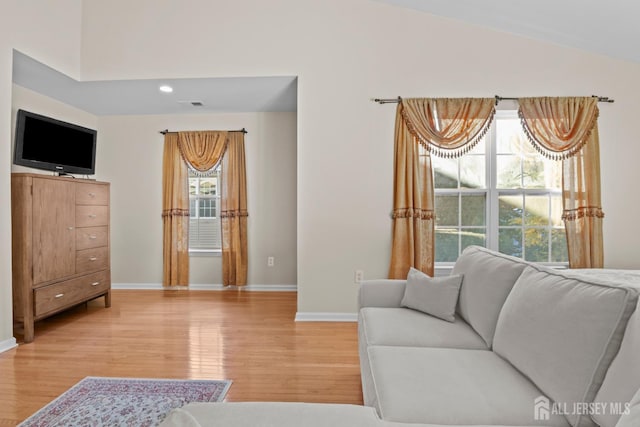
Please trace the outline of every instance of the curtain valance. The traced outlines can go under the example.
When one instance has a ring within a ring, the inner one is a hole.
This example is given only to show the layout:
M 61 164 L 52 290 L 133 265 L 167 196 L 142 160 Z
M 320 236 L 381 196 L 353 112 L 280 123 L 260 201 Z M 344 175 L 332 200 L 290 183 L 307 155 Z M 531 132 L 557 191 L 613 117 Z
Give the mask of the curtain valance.
M 563 160 L 576 155 L 593 136 L 599 112 L 596 97 L 540 97 L 538 98 L 520 98 L 518 112 L 525 132 L 532 144 L 541 154 L 550 159 L 557 160 Z
M 188 131 L 186 132 L 178 132 L 178 146 L 182 157 L 192 170 L 198 174 L 204 174 L 210 171 L 221 161 L 222 157 L 226 150 L 228 141 L 227 137 L 228 131 Z
M 489 128 L 495 114 L 495 98 L 409 98 L 400 100 L 399 107 L 404 124 L 413 137 L 417 139 L 425 148 L 428 152 L 437 156 L 451 158 L 459 157 L 471 150 L 482 139 Z

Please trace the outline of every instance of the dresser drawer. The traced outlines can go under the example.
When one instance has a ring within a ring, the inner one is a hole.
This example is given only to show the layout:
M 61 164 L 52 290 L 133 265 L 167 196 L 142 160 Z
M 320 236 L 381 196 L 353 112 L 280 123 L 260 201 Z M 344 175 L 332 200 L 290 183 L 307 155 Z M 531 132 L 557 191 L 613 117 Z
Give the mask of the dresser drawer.
M 96 273 L 39 288 L 34 290 L 34 300 L 35 318 L 40 317 L 60 310 L 82 302 L 93 296 L 97 296 L 110 290 L 110 279 L 108 270 Z
M 108 226 L 103 226 L 101 227 L 90 227 L 76 228 L 76 249 L 80 250 L 105 246 L 108 246 Z
M 109 185 L 104 185 L 88 183 L 78 183 L 76 186 L 76 205 L 109 205 Z
M 76 251 L 76 273 L 81 273 L 94 271 L 102 269 L 108 268 L 109 264 L 109 252 L 108 247 L 101 247 L 99 248 L 94 248 Z
M 76 206 L 75 211 L 76 215 L 75 222 L 76 227 L 88 227 L 108 225 L 109 213 L 109 206 L 102 206 L 84 205 L 82 206 Z

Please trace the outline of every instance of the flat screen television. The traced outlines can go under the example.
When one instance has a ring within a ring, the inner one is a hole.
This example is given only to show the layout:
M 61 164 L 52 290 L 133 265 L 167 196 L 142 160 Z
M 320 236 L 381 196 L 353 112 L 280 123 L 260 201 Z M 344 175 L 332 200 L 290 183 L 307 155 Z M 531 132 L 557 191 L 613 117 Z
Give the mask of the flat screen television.
M 23 110 L 18 110 L 16 125 L 14 164 L 45 170 L 49 170 L 65 174 L 70 173 L 90 175 L 95 174 L 96 130 L 87 128 Z

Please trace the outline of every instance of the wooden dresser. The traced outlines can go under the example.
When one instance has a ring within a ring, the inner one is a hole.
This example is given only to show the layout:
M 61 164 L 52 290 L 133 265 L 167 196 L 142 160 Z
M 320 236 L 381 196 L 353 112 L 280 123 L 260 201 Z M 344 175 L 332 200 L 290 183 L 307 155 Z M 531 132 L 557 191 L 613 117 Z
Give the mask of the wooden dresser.
M 31 342 L 34 338 L 34 322 L 75 305 L 103 296 L 105 297 L 105 308 L 110 306 L 110 280 L 109 183 L 79 179 L 24 173 L 12 173 L 12 239 L 13 299 L 14 321 L 24 324 L 24 342 Z

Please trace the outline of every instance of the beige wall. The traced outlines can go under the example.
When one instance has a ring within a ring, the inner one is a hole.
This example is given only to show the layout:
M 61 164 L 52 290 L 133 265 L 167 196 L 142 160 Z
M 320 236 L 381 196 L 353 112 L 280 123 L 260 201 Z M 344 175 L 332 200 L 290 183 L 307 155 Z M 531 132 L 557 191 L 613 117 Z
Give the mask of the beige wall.
M 296 285 L 296 113 L 228 113 L 222 114 L 125 116 L 99 117 L 96 172 L 98 178 L 111 182 L 112 254 L 112 282 L 131 284 L 162 284 L 162 195 L 161 191 L 163 138 L 157 131 L 164 129 L 176 130 L 237 129 L 245 128 L 249 131 L 245 136 L 249 217 L 248 222 L 249 260 L 248 285 Z M 190 283 L 194 284 L 221 285 L 221 257 L 190 257 Z M 267 256 L 275 256 L 274 267 L 267 267 Z
M 83 51 L 83 74 L 90 79 L 218 76 L 299 75 L 298 98 L 298 311 L 303 312 L 353 312 L 356 306 L 353 270 L 363 269 L 367 278 L 386 276 L 389 258 L 394 106 L 378 106 L 369 100 L 374 97 L 415 96 L 486 96 L 583 95 L 600 94 L 617 99 L 615 104 L 601 106 L 602 173 L 604 190 L 606 263 L 609 267 L 640 267 L 640 242 L 628 229 L 640 207 L 639 197 L 622 195 L 618 190 L 640 180 L 640 169 L 634 165 L 640 153 L 634 121 L 640 110 L 635 100 L 640 94 L 640 65 L 618 61 L 572 49 L 510 35 L 368 0 L 196 1 L 184 2 L 173 0 L 110 1 L 86 0 L 84 4 Z M 166 31 L 174 22 L 189 22 L 178 31 Z M 211 16 L 225 17 L 211 26 Z
M 78 77 L 80 70 L 81 0 L 63 0 L 54 2 L 9 0 L 3 2 L 0 11 L 0 238 L 0 348 L 13 340 L 11 299 L 11 270 L 10 181 L 12 141 L 11 137 L 12 61 L 13 49 L 17 49 L 38 59 L 70 75 Z
M 640 243 L 630 228 L 640 207 L 640 197 L 622 192 L 640 180 L 640 169 L 636 165 L 640 152 L 635 124 L 640 108 L 635 100 L 640 96 L 640 66 L 542 42 L 534 41 L 368 0 L 275 0 L 271 1 L 151 0 L 95 0 L 21 1 L 3 2 L 0 25 L 0 237 L 0 343 L 11 337 L 9 240 L 10 224 L 9 196 L 11 97 L 11 48 L 17 49 L 69 75 L 86 79 L 130 79 L 134 78 L 299 75 L 297 150 L 297 263 L 299 312 L 354 312 L 356 304 L 353 269 L 364 269 L 366 278 L 386 276 L 390 242 L 389 212 L 391 208 L 393 107 L 372 104 L 371 97 L 418 96 L 464 96 L 605 95 L 617 99 L 615 104 L 601 106 L 600 124 L 605 228 L 605 254 L 607 266 L 640 268 Z M 108 169 L 99 150 L 98 177 L 106 177 Z M 132 143 L 130 151 L 146 155 L 145 145 Z M 167 31 L 176 22 L 189 22 L 177 31 Z M 149 179 L 144 171 L 137 171 L 139 180 Z

